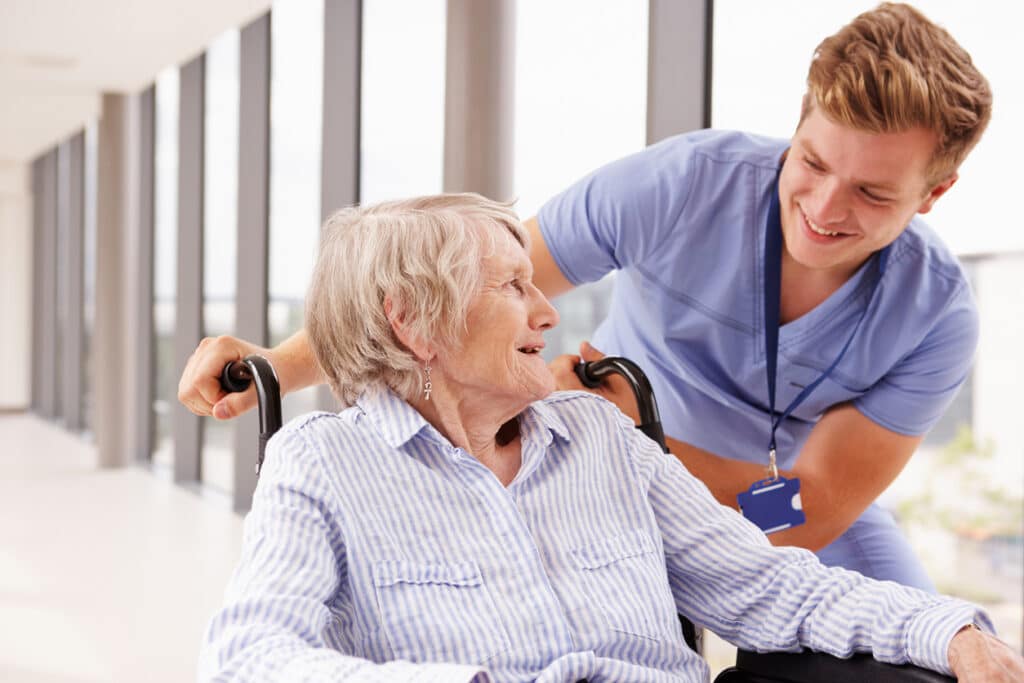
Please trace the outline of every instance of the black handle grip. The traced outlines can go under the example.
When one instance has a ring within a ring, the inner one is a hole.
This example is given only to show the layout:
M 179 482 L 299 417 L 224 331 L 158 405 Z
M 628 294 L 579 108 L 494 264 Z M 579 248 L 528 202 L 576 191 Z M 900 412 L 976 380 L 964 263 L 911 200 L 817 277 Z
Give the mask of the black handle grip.
M 653 390 L 647 377 L 637 364 L 626 358 L 610 356 L 597 361 L 578 363 L 574 369 L 581 382 L 589 388 L 595 388 L 601 385 L 604 377 L 613 374 L 621 375 L 630 386 L 636 399 L 640 422 L 637 428 L 660 445 L 664 452 L 668 452 Z
M 221 373 L 220 382 L 221 387 L 225 392 L 230 393 L 243 392 L 247 390 L 252 380 L 252 373 L 248 366 L 244 361 L 232 361 L 225 365 Z
M 259 474 L 264 459 L 266 443 L 281 427 L 282 421 L 280 384 L 272 364 L 265 358 L 257 354 L 253 354 L 240 361 L 233 361 L 227 364 L 222 371 L 220 380 L 222 388 L 229 393 L 239 392 L 247 390 L 251 382 L 255 382 L 259 409 L 260 433 L 256 474 Z

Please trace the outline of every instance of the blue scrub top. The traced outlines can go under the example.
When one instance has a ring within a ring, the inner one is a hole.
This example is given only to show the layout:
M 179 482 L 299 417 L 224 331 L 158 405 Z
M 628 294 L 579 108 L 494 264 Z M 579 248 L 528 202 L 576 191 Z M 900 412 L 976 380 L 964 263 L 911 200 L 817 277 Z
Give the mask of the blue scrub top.
M 609 315 L 593 336 L 594 346 L 608 354 L 625 356 L 639 363 L 650 375 L 667 435 L 725 457 L 766 464 L 769 429 L 763 322 L 764 228 L 773 180 L 788 141 L 728 132 L 707 130 L 673 137 L 592 173 L 543 206 L 538 217 L 544 240 L 563 274 L 574 284 L 596 281 L 612 270 L 618 271 Z M 909 435 L 922 435 L 937 422 L 969 372 L 978 334 L 977 312 L 962 266 L 931 230 L 916 217 L 894 243 L 873 299 L 870 292 L 879 275 L 876 258 L 869 259 L 850 280 L 817 308 L 780 328 L 776 406 L 784 407 L 834 360 L 866 307 L 870 307 L 846 355 L 830 375 L 780 427 L 777 433 L 779 467 L 790 468 L 815 423 L 829 407 L 849 400 L 867 417 L 890 430 Z

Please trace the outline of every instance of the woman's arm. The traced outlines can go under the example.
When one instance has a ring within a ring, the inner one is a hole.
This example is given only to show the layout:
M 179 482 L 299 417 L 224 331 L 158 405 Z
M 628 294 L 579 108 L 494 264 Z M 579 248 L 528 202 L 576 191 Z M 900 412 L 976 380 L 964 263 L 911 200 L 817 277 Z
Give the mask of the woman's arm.
M 871 651 L 877 660 L 894 664 L 911 663 L 949 674 L 952 639 L 963 626 L 974 622 L 990 632 L 992 627 L 987 615 L 972 605 L 888 582 L 874 581 L 852 571 L 826 567 L 804 549 L 772 547 L 761 532 L 733 510 L 718 504 L 705 486 L 683 468 L 677 459 L 665 454 L 650 440 L 635 434 L 632 452 L 663 539 L 670 585 L 681 612 L 742 648 L 761 651 L 794 651 L 803 647 L 843 657 L 859 651 Z

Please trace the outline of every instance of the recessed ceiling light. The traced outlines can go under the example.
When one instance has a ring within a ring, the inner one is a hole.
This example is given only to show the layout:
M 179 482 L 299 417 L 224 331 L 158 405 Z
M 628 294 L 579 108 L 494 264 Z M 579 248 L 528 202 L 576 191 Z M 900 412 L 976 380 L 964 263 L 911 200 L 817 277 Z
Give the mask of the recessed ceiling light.
M 79 60 L 74 56 L 38 53 L 30 54 L 6 52 L 0 52 L 0 61 L 32 68 L 53 69 L 70 69 L 79 66 Z

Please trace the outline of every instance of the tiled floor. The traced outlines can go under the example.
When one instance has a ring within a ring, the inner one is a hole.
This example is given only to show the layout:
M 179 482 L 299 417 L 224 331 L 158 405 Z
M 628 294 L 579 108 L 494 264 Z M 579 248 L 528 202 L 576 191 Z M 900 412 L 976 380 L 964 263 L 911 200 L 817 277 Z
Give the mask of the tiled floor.
M 97 469 L 94 450 L 76 437 L 29 415 L 0 415 L 0 681 L 7 683 L 82 683 L 193 680 L 202 630 L 217 605 L 239 552 L 242 522 L 222 501 L 206 499 L 169 482 L 166 477 L 140 468 Z

